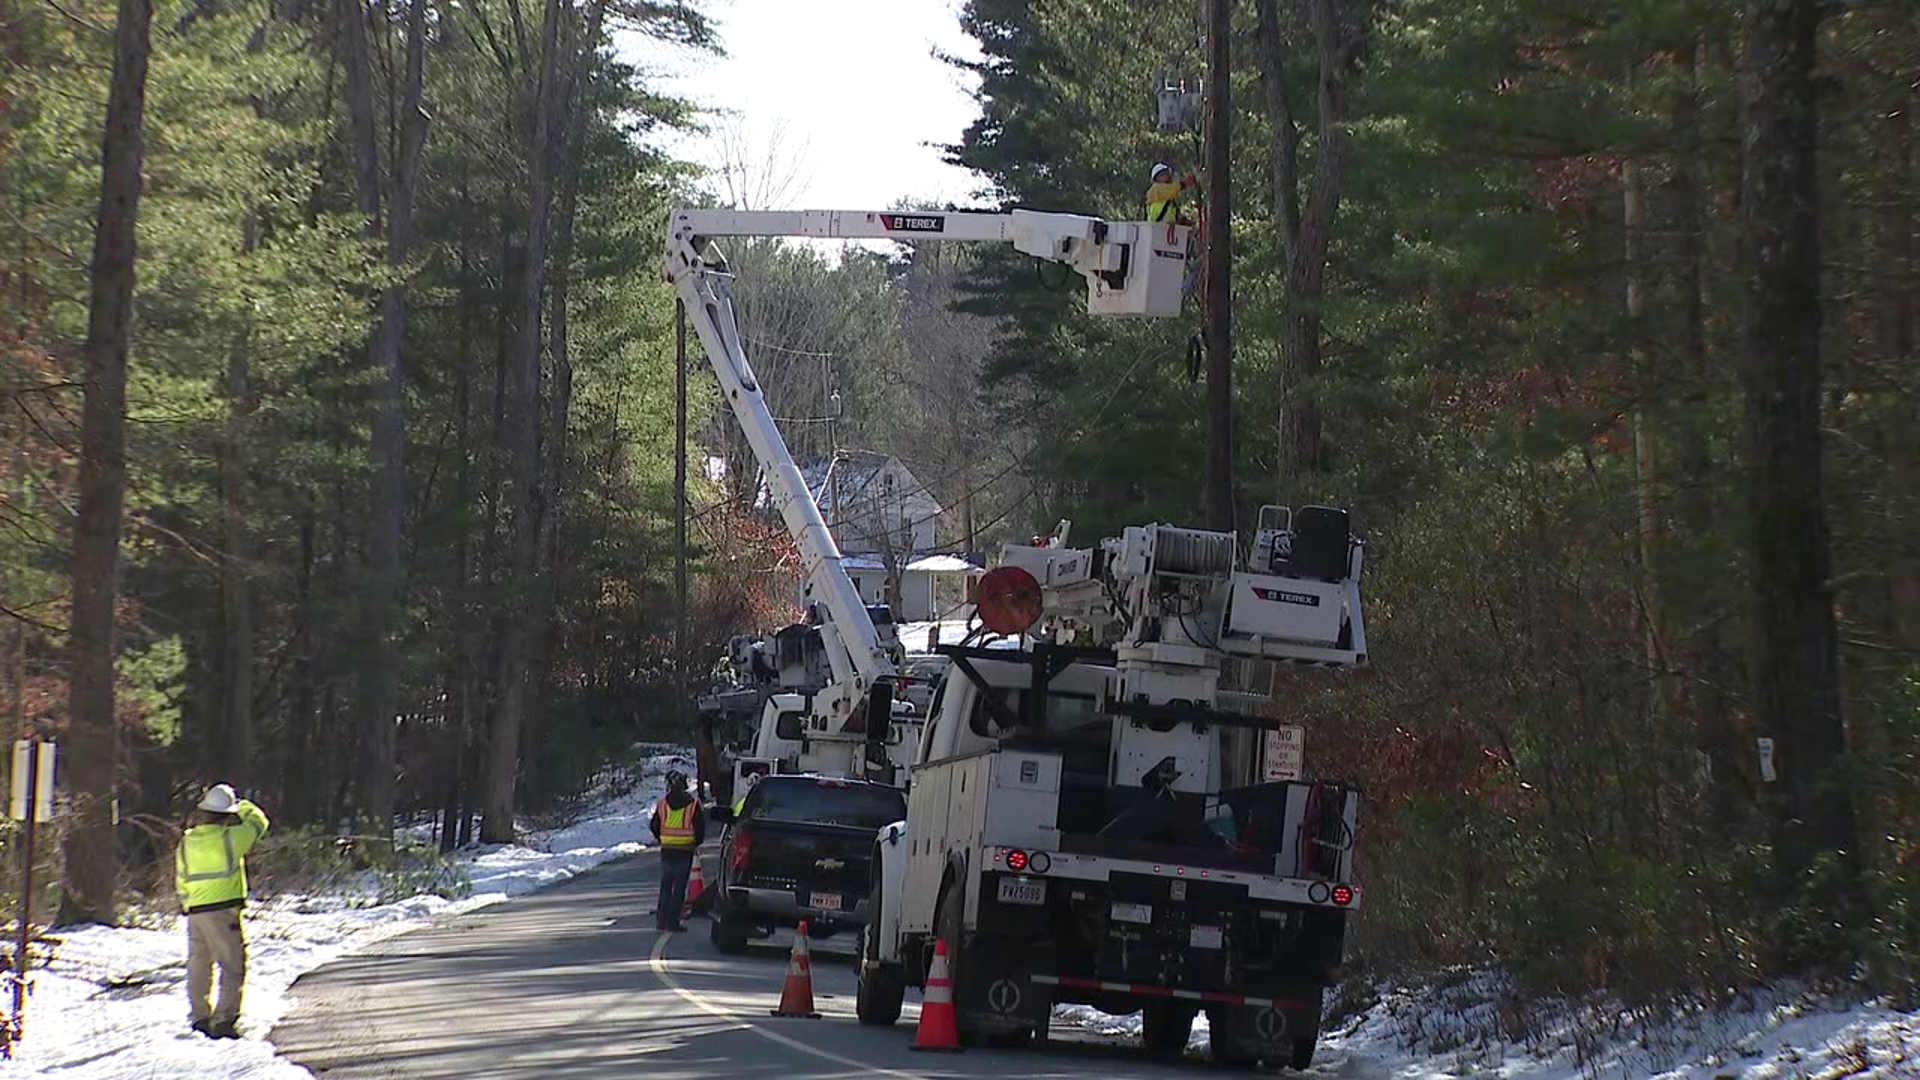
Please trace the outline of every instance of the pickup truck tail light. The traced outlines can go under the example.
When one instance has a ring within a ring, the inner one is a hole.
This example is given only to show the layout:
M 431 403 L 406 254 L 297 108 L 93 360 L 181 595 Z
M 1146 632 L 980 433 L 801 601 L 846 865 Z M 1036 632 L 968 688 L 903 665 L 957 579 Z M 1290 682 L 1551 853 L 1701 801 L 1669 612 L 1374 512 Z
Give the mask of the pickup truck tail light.
M 732 840 L 731 865 L 733 872 L 737 875 L 745 872 L 749 864 L 751 849 L 751 833 L 744 830 L 734 832 Z

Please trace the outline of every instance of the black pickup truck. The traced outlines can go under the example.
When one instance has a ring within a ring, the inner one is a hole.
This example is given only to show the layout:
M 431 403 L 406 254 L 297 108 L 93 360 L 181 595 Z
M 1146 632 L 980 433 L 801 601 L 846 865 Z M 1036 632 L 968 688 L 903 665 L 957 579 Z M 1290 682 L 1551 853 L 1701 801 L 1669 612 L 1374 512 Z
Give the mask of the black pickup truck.
M 764 776 L 754 787 L 736 819 L 723 812 L 720 817 L 728 822 L 721 844 L 720 865 L 712 923 L 712 940 L 723 953 L 742 952 L 750 935 L 769 936 L 776 927 L 790 927 L 807 920 L 811 936 L 822 937 L 866 923 L 870 891 L 870 858 L 877 830 L 906 816 L 905 794 L 897 788 L 864 781 L 796 774 Z

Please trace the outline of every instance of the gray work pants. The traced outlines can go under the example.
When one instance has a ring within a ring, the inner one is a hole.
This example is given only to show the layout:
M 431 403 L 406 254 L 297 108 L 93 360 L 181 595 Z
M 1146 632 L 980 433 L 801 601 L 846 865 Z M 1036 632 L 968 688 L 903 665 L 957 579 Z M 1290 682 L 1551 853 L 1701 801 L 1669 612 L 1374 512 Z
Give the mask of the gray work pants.
M 239 907 L 218 910 L 194 912 L 188 915 L 188 988 L 191 1020 L 196 1023 L 210 1021 L 215 1025 L 231 1025 L 238 1019 L 241 1009 L 242 990 L 246 972 L 246 948 Z M 217 1006 L 209 1010 L 208 996 L 216 963 L 221 971 Z
M 680 925 L 695 852 L 694 848 L 662 848 L 659 856 L 660 868 L 659 892 L 656 909 L 656 925 L 662 929 Z

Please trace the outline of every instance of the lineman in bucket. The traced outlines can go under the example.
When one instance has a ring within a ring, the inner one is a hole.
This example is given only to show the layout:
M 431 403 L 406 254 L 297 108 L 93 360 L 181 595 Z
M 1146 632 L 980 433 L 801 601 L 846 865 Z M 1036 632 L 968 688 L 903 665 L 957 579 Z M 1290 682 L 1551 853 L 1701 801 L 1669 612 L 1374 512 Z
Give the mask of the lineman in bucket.
M 684 931 L 681 918 L 693 861 L 697 856 L 698 845 L 705 840 L 706 821 L 697 798 L 689 792 L 687 777 L 675 769 L 667 774 L 668 792 L 657 802 L 650 824 L 651 830 L 660 843 L 660 883 L 656 911 L 656 925 L 659 930 Z
M 248 893 L 244 857 L 268 829 L 268 818 L 254 803 L 238 797 L 230 785 L 222 783 L 211 787 L 196 804 L 176 851 L 176 885 L 186 915 L 188 930 L 188 989 L 192 1030 L 213 1038 L 235 1039 L 248 958 L 240 913 Z M 216 964 L 220 971 L 217 1005 L 209 1009 L 208 996 Z

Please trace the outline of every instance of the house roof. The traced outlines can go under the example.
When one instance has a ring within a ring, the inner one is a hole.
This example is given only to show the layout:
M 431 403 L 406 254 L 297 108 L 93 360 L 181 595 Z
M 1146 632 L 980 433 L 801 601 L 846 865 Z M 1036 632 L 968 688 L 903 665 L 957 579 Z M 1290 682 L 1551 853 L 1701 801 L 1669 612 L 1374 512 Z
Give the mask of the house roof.
M 965 558 L 946 554 L 934 554 L 917 559 L 907 564 L 905 570 L 941 573 L 952 573 L 981 570 Z
M 956 573 L 982 570 L 963 557 L 945 554 L 935 554 L 921 557 L 906 563 L 901 569 L 905 571 L 937 573 Z M 884 561 L 879 556 L 852 554 L 842 554 L 841 566 L 848 571 L 881 571 L 885 569 Z
M 816 506 L 824 512 L 828 510 L 828 489 L 836 486 L 841 510 L 887 495 L 882 489 L 881 476 L 890 464 L 901 475 L 906 483 L 892 496 L 902 502 L 927 504 L 935 515 L 944 512 L 937 500 L 905 464 L 894 457 L 865 451 L 841 451 L 836 460 L 825 457 L 812 457 L 796 463 Z M 836 481 L 832 486 L 828 482 L 830 477 Z

